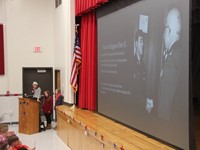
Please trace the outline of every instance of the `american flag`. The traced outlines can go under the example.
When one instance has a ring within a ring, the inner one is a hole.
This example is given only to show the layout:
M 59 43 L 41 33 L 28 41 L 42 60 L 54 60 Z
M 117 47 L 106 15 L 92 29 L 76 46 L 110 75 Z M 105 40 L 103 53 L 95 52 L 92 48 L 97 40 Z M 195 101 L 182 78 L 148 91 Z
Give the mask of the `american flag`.
M 74 50 L 73 53 L 72 68 L 71 72 L 70 83 L 74 90 L 76 92 L 78 88 L 78 82 L 77 80 L 78 72 L 81 66 L 82 57 L 81 56 L 81 50 L 79 44 L 80 46 L 79 42 L 78 31 L 76 31 L 75 36 Z

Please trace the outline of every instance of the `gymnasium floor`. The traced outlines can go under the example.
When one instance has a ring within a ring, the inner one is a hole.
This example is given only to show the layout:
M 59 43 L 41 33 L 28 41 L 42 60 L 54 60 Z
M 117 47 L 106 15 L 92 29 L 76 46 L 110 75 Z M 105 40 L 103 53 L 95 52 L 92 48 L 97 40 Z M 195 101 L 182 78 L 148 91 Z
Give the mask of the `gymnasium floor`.
M 36 150 L 69 150 L 71 149 L 67 147 L 57 135 L 56 131 L 52 129 L 50 130 L 44 131 L 36 134 L 30 135 L 26 135 L 18 133 L 18 125 L 10 125 L 9 128 L 10 131 L 14 131 L 20 139 L 22 143 L 27 145 L 32 148 L 33 147 L 35 146 L 36 148 Z

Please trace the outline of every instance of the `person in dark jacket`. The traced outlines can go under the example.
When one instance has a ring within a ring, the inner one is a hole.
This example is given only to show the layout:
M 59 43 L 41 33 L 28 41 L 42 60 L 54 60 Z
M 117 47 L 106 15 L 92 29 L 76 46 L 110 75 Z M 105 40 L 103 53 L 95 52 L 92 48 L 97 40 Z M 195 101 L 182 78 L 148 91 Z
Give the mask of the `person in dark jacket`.
M 160 80 L 158 98 L 158 117 L 165 120 L 170 120 L 173 116 L 174 109 L 173 111 L 174 104 L 178 99 L 177 97 L 179 92 L 177 91 L 180 89 L 180 85 L 178 85 L 181 79 L 179 74 L 182 64 L 180 64 L 181 53 L 180 40 L 179 42 L 181 35 L 181 16 L 180 11 L 176 8 L 172 8 L 168 13 L 166 17 L 165 25 L 165 29 L 163 37 L 164 45 L 162 52 L 161 68 L 160 75 Z
M 57 119 L 56 107 L 60 105 L 63 105 L 63 102 L 64 98 L 62 94 L 61 95 L 61 90 L 60 89 L 56 89 L 55 103 L 55 121 L 56 123 Z M 56 130 L 57 128 L 55 125 L 54 129 Z
M 56 89 L 56 94 L 55 103 L 55 107 L 63 104 L 63 98 L 64 98 L 62 94 L 61 95 L 61 90 L 60 89 Z
M 45 116 L 47 121 L 47 125 L 46 129 L 51 129 L 51 121 L 53 109 L 53 100 L 51 96 L 50 97 L 50 92 L 49 91 L 45 91 L 44 94 L 43 110 L 43 112 Z

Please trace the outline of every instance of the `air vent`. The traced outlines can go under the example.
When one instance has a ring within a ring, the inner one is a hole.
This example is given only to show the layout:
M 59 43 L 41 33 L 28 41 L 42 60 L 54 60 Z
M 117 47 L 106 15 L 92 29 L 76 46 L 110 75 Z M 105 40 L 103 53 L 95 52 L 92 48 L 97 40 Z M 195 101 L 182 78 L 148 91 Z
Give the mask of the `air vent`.
M 37 73 L 46 73 L 46 69 L 37 69 Z

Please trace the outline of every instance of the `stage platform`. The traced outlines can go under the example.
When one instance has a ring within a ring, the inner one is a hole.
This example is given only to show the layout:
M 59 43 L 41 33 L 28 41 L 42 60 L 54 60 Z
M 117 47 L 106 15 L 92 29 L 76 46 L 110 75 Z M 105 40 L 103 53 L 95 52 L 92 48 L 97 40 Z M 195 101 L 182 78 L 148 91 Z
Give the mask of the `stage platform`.
M 162 149 L 167 150 L 171 150 L 174 149 L 149 137 L 113 121 L 94 112 L 86 110 L 76 108 L 72 108 L 67 106 L 58 106 L 57 109 L 57 133 L 60 138 L 73 150 L 158 150 Z

